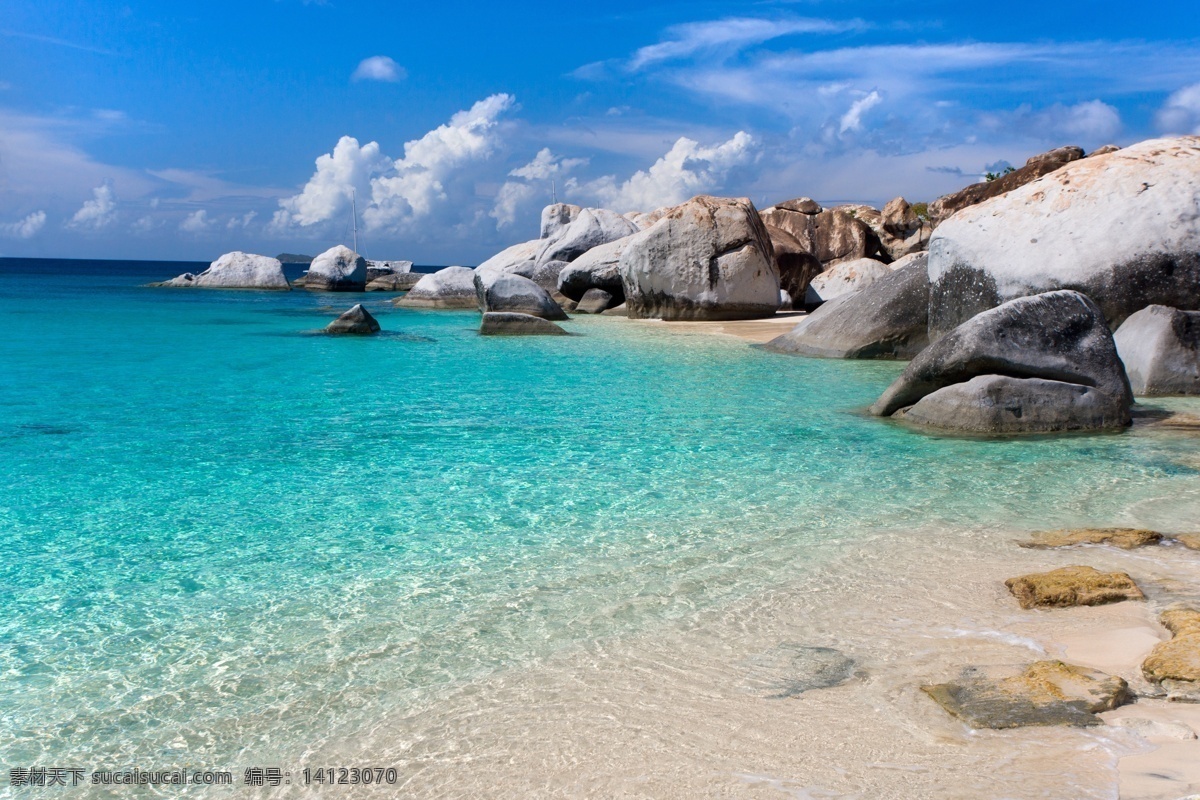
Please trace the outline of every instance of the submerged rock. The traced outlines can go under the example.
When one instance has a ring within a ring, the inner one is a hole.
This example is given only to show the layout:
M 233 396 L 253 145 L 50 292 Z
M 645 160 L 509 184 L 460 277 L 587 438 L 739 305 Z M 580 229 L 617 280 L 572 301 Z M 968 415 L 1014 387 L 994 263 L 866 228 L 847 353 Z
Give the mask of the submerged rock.
M 602 289 L 594 288 L 588 290 L 582 297 L 577 305 L 576 310 L 578 313 L 589 314 L 599 314 L 605 311 L 613 301 L 612 295 Z
M 1115 429 L 1129 425 L 1132 395 L 1108 327 L 1096 304 L 1078 292 L 1063 290 L 1017 299 L 977 315 L 922 351 L 870 409 L 877 416 L 900 415 L 904 420 L 942 429 L 993 434 Z
M 379 323 L 361 304 L 356 304 L 328 325 L 325 329 L 327 333 L 340 334 L 350 334 L 363 335 L 376 333 L 381 330 Z
M 1128 685 L 1122 678 L 1058 661 L 1038 661 L 1016 676 L 996 677 L 1003 672 L 999 669 L 967 668 L 958 681 L 920 687 L 949 713 L 977 729 L 1004 729 L 1028 726 L 1064 725 L 1071 726 L 1090 726 L 1103 724 L 1097 713 L 1115 708 L 1132 700 Z
M 1131 315 L 1114 334 L 1114 340 L 1127 372 L 1133 392 L 1138 396 L 1193 395 L 1200 394 L 1200 311 L 1187 312 L 1161 305 L 1151 305 Z
M 672 209 L 651 227 L 632 236 L 621 257 L 620 271 L 630 318 L 660 318 L 666 320 L 728 320 L 773 316 L 778 309 L 780 288 L 771 242 L 754 206 L 749 200 L 700 196 Z
M 1181 309 L 1200 309 L 1200 170 L 1200 137 L 1149 140 L 1110 154 L 1076 160 L 1013 191 L 960 211 L 938 227 L 930 242 L 930 338 L 934 341 L 974 315 L 1015 298 L 1060 289 L 1074 289 L 1092 298 L 1113 329 L 1135 312 L 1155 303 Z
M 831 358 L 913 358 L 928 344 L 927 331 L 928 282 L 924 260 L 919 260 L 899 270 L 892 271 L 860 291 L 840 297 L 822 305 L 804 318 L 790 331 L 766 343 L 765 348 L 772 351 Z
M 395 292 L 411 290 L 425 275 L 421 273 L 405 272 L 386 274 L 372 280 L 366 284 L 365 291 L 370 292 L 374 291 Z
M 535 316 L 550 320 L 564 320 L 568 318 L 561 306 L 541 287 L 531 279 L 515 274 L 494 274 L 490 275 L 475 273 L 474 282 L 478 307 L 483 312 L 511 312 Z
M 569 335 L 566 331 L 554 323 L 543 318 L 527 314 L 508 312 L 486 312 L 483 316 L 479 333 L 483 335 L 502 335 L 513 336 L 536 335 Z
M 399 307 L 439 309 L 478 309 L 478 304 L 475 285 L 475 271 L 469 268 L 458 266 L 452 266 L 422 277 L 405 296 L 392 302 Z
M 782 699 L 794 697 L 810 691 L 838 686 L 847 683 L 858 674 L 857 665 L 854 659 L 834 648 L 783 643 L 771 650 L 750 659 L 746 683 L 748 689 L 772 699 Z
M 1107 544 L 1126 550 L 1159 544 L 1163 539 L 1162 534 L 1151 530 L 1127 528 L 1091 528 L 1035 532 L 1030 540 L 1019 545 L 1026 548 L 1041 549 L 1060 548 L 1083 544 Z
M 198 274 L 187 273 L 157 285 L 175 288 L 271 289 L 287 291 L 291 288 L 283 272 L 282 263 L 276 258 L 235 251 L 221 256 L 210 264 L 209 268 Z
M 1005 584 L 1023 609 L 1103 605 L 1128 600 L 1144 600 L 1145 596 L 1128 574 L 1120 572 L 1103 573 L 1089 566 L 1071 566 L 1042 573 L 1030 574 L 1006 580 Z
M 312 291 L 361 291 L 365 288 L 367 265 L 366 259 L 344 246 L 338 245 L 322 253 L 313 259 L 304 278 L 304 289 Z

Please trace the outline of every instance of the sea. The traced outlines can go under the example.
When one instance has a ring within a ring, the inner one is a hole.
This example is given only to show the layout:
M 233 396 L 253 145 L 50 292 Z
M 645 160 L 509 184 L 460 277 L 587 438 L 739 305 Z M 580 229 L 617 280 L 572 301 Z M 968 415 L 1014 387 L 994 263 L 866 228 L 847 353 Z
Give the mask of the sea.
M 758 696 L 740 674 L 761 668 L 772 647 L 806 642 L 851 653 L 868 685 L 875 658 L 854 627 L 865 609 L 895 624 L 920 616 L 880 601 L 880 587 L 936 566 L 929 553 L 963 552 L 1034 530 L 1094 524 L 1186 529 L 1200 507 L 1200 440 L 1139 428 L 1120 434 L 994 439 L 933 436 L 869 416 L 865 409 L 903 369 L 899 362 L 808 359 L 770 353 L 736 338 L 606 317 L 574 317 L 567 337 L 480 338 L 477 312 L 394 309 L 391 295 L 163 289 L 144 285 L 206 266 L 183 262 L 6 259 L 0 261 L 0 760 L 3 769 L 229 770 L 240 787 L 251 769 L 280 769 L 294 791 L 306 769 L 376 766 L 398 771 L 371 779 L 432 796 L 536 796 L 630 795 L 682 746 L 664 734 L 659 759 L 638 760 L 626 784 L 573 784 L 564 775 L 614 776 L 621 759 L 589 763 L 562 740 L 506 740 L 506 725 L 546 699 L 539 671 L 577 659 L 575 675 L 595 674 L 606 654 L 704 632 L 708 672 L 663 660 L 624 660 L 621 674 L 676 688 L 657 720 L 720 688 L 728 667 L 730 704 Z M 552 716 L 559 730 L 581 736 L 621 717 L 620 705 L 587 705 L 605 689 L 562 681 Z M 53 796 L 239 796 L 228 787 L 83 786 Z M 360 301 L 380 320 L 377 337 L 334 337 L 320 332 L 331 319 Z M 820 590 L 842 599 L 810 618 L 763 600 Z M 732 775 L 710 742 L 688 752 L 689 761 Z M 508 784 L 499 777 L 527 745 L 542 754 Z M 1141 404 L 1150 412 L 1200 411 L 1194 400 Z M 736 785 L 756 791 L 786 778 L 756 772 Z M 1005 601 L 999 575 L 981 590 L 998 609 Z M 682 714 L 678 734 L 714 723 Z M 984 638 L 995 633 L 979 618 L 961 624 Z M 6 785 L 0 796 L 49 796 Z M 612 737 L 637 751 L 637 730 Z M 490 724 L 472 728 L 472 715 L 487 707 Z

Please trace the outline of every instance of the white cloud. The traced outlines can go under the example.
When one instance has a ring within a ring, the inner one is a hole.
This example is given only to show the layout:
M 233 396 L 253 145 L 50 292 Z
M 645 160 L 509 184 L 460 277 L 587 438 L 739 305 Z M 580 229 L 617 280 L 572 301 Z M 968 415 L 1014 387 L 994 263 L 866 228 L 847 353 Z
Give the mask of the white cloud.
M 843 135 L 849 132 L 856 132 L 862 130 L 864 115 L 882 102 L 883 98 L 877 91 L 871 91 L 870 93 L 854 101 L 849 109 L 840 119 L 839 133 Z
M 85 201 L 82 206 L 73 216 L 67 226 L 79 230 L 98 231 L 110 225 L 117 218 L 116 205 L 116 197 L 111 184 L 106 183 L 93 189 L 93 199 Z
M 193 212 L 185 217 L 179 226 L 179 230 L 190 233 L 201 233 L 205 231 L 209 228 L 210 222 L 208 219 L 206 210 L 201 209 Z
M 44 226 L 47 218 L 45 211 L 39 210 L 29 214 L 19 221 L 12 223 L 0 224 L 0 234 L 10 237 L 22 239 L 29 239 L 36 235 Z
M 1200 82 L 1185 87 L 1173 93 L 1156 115 L 1156 124 L 1160 132 L 1167 134 L 1193 134 L 1200 135 Z
M 754 162 L 758 152 L 758 143 L 748 134 L 740 130 L 729 141 L 708 148 L 686 137 L 679 138 L 667 153 L 647 170 L 640 170 L 619 185 L 615 177 L 609 176 L 579 187 L 584 193 L 592 194 L 605 206 L 621 212 L 634 211 L 648 211 L 656 208 L 680 203 L 700 193 L 716 191 L 722 188 L 731 170 Z
M 366 58 L 360 62 L 352 76 L 352 80 L 357 81 L 369 80 L 387 82 L 399 82 L 408 76 L 406 70 L 390 57 L 380 55 Z
M 1065 137 L 1075 138 L 1089 142 L 1114 138 L 1120 131 L 1122 126 L 1120 115 L 1116 108 L 1099 100 L 1093 100 L 1068 106 L 1060 104 L 1055 104 L 1041 113 L 1041 119 L 1047 127 L 1058 132 Z
M 248 228 L 253 221 L 257 216 L 257 211 L 250 211 L 242 215 L 231 217 L 227 222 L 226 227 L 231 230 L 239 228 Z
M 357 191 L 359 212 L 367 230 L 396 233 L 410 229 L 412 225 L 457 199 L 464 203 L 474 192 L 474 186 L 455 186 L 455 195 L 452 199 L 449 184 L 467 179 L 462 170 L 487 159 L 499 144 L 499 117 L 514 106 L 514 99 L 508 94 L 496 94 L 474 104 L 470 109 L 454 113 L 449 122 L 404 145 L 404 157 L 394 160 L 384 155 L 375 141 L 361 147 L 355 138 L 343 136 L 332 153 L 317 158 L 317 170 L 299 195 L 281 200 L 271 225 L 275 231 L 315 226 L 348 218 L 351 194 Z
M 658 43 L 638 49 L 629 60 L 629 69 L 639 70 L 657 63 L 693 56 L 699 53 L 732 52 L 781 37 L 801 33 L 835 33 L 864 28 L 865 24 L 860 20 L 846 21 L 806 18 L 769 19 L 742 17 L 731 17 L 718 20 L 682 24 L 666 29 L 667 38 Z
M 529 163 L 510 172 L 508 176 L 523 179 L 519 181 L 507 181 L 500 187 L 489 215 L 497 220 L 497 229 L 513 224 L 517 219 L 521 208 L 540 194 L 548 202 L 552 194 L 550 187 L 534 185 L 528 182 L 534 181 L 542 183 L 567 176 L 572 170 L 589 163 L 587 158 L 564 158 L 557 156 L 548 148 L 542 148 Z
M 161 221 L 150 215 L 144 215 L 137 220 L 130 226 L 133 233 L 143 234 L 151 232 L 161 225 Z

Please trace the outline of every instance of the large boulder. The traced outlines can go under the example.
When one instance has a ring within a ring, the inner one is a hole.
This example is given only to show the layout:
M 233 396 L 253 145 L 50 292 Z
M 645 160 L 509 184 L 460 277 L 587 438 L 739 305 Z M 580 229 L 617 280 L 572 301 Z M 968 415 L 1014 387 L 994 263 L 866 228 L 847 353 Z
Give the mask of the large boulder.
M 343 245 L 337 245 L 314 258 L 304 279 L 304 288 L 311 291 L 361 291 L 365 288 L 367 269 L 367 263 L 364 258 Z
M 639 230 L 636 224 L 613 211 L 595 208 L 586 208 L 581 210 L 576 218 L 568 225 L 562 228 L 552 237 L 543 241 L 535 260 L 539 265 L 554 261 L 572 262 L 593 248 L 631 235 Z
M 540 238 L 510 246 L 481 263 L 475 269 L 482 272 L 510 273 L 524 268 L 533 269 L 535 257 L 544 243 Z
M 540 317 L 527 314 L 511 312 L 488 312 L 483 314 L 479 334 L 487 336 L 516 336 L 539 335 L 562 336 L 569 335 L 566 331 L 553 322 Z
M 613 304 L 613 298 L 610 293 L 598 288 L 592 288 L 585 293 L 578 303 L 576 309 L 579 313 L 588 314 L 601 314 Z
M 621 256 L 632 237 L 625 237 L 618 240 L 598 246 L 590 250 L 563 268 L 559 273 L 557 287 L 562 294 L 578 302 L 589 289 L 601 289 L 618 298 L 621 303 L 624 297 L 624 290 L 621 282 L 620 263 Z
M 781 228 L 766 225 L 775 255 L 777 269 L 779 273 L 781 289 L 786 292 L 790 300 L 789 307 L 803 308 L 805 299 L 810 282 L 822 272 L 822 266 L 819 260 L 800 242 L 793 236 Z
M 1114 329 L 1131 314 L 1153 303 L 1188 310 L 1200 310 L 1200 136 L 1147 141 L 1113 153 L 1075 161 L 1004 195 L 960 211 L 936 229 L 930 243 L 930 336 L 934 340 L 976 314 L 1014 298 L 1061 288 L 1075 289 L 1094 299 Z
M 806 291 L 805 302 L 807 307 L 815 307 L 834 298 L 862 290 L 892 273 L 888 266 L 877 260 L 864 258 L 841 262 L 812 278 Z
M 376 319 L 361 304 L 357 304 L 341 315 L 326 327 L 326 332 L 336 334 L 344 334 L 367 335 L 379 332 L 381 328 Z
M 928 343 L 927 333 L 928 283 L 925 263 L 918 261 L 886 275 L 860 291 L 842 296 L 823 305 L 800 321 L 793 330 L 768 342 L 764 348 L 778 352 L 834 358 L 914 358 Z
M 976 183 L 952 194 L 941 197 L 929 204 L 930 219 L 935 227 L 960 210 L 1012 191 L 1056 170 L 1073 161 L 1083 158 L 1084 152 L 1081 148 L 1069 146 L 1059 148 L 1031 157 L 1023 167 L 990 181 Z
M 567 315 L 549 293 L 532 280 L 516 274 L 492 274 L 475 272 L 474 283 L 478 307 L 483 312 L 509 312 L 526 314 L 552 320 L 567 320 Z
M 870 409 L 877 416 L 901 415 L 908 421 L 940 428 L 982 433 L 1006 433 L 1112 429 L 1129 425 L 1132 394 L 1113 340 L 1099 308 L 1087 297 L 1075 291 L 1063 290 L 1014 300 L 974 317 L 922 351 Z
M 453 266 L 425 276 L 403 297 L 392 302 L 399 307 L 441 309 L 478 309 L 478 303 L 475 285 L 476 271 L 466 267 Z
M 1200 312 L 1187 312 L 1161 305 L 1152 305 L 1131 315 L 1114 334 L 1114 339 L 1135 395 L 1200 395 Z
M 882 254 L 892 261 L 926 250 L 932 231 L 932 225 L 919 217 L 903 197 L 897 197 L 887 203 L 881 213 L 878 227 L 872 226 L 880 241 Z
M 545 207 L 541 213 L 540 238 L 547 239 L 555 236 L 577 218 L 582 210 L 581 206 L 563 203 L 555 203 Z
M 877 256 L 880 249 L 879 239 L 868 225 L 856 216 L 868 207 L 847 207 L 811 213 L 793 208 L 812 208 L 802 197 L 801 201 L 792 201 L 772 207 L 763 212 L 762 219 L 767 226 L 780 229 L 795 239 L 803 250 L 811 254 L 823 265 L 827 267 L 841 262 Z
M 287 291 L 291 288 L 283 272 L 281 261 L 275 258 L 235 251 L 221 256 L 210 264 L 209 268 L 197 275 L 187 273 L 158 285 L 176 288 L 270 289 Z
M 620 272 L 630 318 L 661 318 L 665 320 L 725 320 L 771 316 L 779 309 L 780 287 L 771 242 L 756 209 L 749 200 L 700 196 L 674 208 L 651 227 L 632 236 L 620 258 Z
M 425 275 L 421 273 L 405 272 L 386 274 L 369 281 L 364 290 L 370 292 L 374 291 L 395 292 L 411 290 Z
M 381 277 L 399 274 L 406 274 L 411 273 L 413 262 L 405 260 L 392 260 L 388 261 L 374 260 L 367 260 L 367 266 L 366 281 L 369 283 Z

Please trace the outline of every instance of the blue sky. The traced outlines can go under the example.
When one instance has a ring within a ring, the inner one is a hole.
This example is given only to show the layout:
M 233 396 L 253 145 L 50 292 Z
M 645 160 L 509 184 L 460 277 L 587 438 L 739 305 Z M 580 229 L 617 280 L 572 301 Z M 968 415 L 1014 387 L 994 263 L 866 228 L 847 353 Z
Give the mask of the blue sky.
M 748 196 L 761 206 L 796 196 L 879 204 L 896 195 L 926 201 L 978 179 L 983 172 L 1062 144 L 1123 144 L 1158 135 L 1200 133 L 1200 16 L 1194 2 L 1124 3 L 800 2 L 418 3 L 276 0 L 129 2 L 6 0 L 0 20 L 0 256 L 211 259 L 228 250 L 316 252 L 348 238 L 350 195 L 357 194 L 365 255 L 437 264 L 477 262 L 504 246 L 536 236 L 538 212 L 555 187 L 560 199 L 630 211 L 671 204 L 703 192 Z

